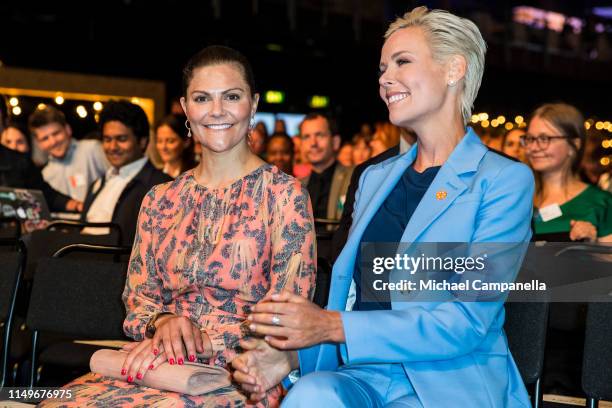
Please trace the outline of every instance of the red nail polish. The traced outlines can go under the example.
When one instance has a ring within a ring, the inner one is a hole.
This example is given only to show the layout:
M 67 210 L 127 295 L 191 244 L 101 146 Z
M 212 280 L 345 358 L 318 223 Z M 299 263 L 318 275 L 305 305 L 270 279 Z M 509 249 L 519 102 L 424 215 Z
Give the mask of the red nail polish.
M 137 374 L 136 378 L 140 380 L 144 377 L 143 376 L 140 372 L 138 373 Z
M 124 376 L 125 376 L 127 372 L 126 369 L 122 369 L 121 371 L 121 375 Z
M 153 354 L 157 356 L 159 354 L 159 350 L 158 349 L 154 349 L 153 352 Z
M 153 363 L 152 365 L 151 363 L 148 368 L 150 370 L 152 370 L 154 367 Z
M 183 358 L 179 358 L 178 361 L 178 365 L 183 365 L 184 361 Z
M 196 358 L 195 355 L 190 355 L 189 357 L 189 361 L 192 362 L 194 362 Z
M 130 384 L 133 380 L 133 377 L 131 375 L 127 377 L 127 380 Z
M 173 358 L 170 358 L 169 360 L 169 364 L 172 365 L 174 365 L 175 361 Z

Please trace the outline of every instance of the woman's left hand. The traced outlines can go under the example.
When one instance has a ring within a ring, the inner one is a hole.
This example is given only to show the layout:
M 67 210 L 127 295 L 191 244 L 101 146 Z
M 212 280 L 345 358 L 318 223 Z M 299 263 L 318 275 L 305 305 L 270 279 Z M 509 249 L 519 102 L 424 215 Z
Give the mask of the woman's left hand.
M 585 240 L 585 239 L 589 242 L 593 242 L 597 241 L 597 230 L 595 226 L 589 222 L 584 221 L 570 220 L 570 239 L 573 241 L 581 240 Z
M 341 317 L 339 312 L 325 310 L 304 298 L 287 291 L 266 296 L 262 301 L 253 307 L 252 312 L 248 319 L 251 323 L 249 327 L 254 333 L 265 335 L 265 339 L 270 345 L 279 349 L 299 349 L 325 342 L 332 342 L 341 343 L 345 341 Z

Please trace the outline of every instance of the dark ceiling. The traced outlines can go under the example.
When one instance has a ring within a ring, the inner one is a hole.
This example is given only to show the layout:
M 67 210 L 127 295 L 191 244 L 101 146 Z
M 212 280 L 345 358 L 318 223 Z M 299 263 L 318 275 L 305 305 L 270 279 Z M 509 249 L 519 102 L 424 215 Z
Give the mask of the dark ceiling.
M 391 0 L 382 1 L 360 0 L 209 0 L 191 1 L 97 0 L 81 2 L 38 2 L 23 0 L 0 3 L 0 60 L 7 66 L 162 80 L 167 84 L 169 97 L 179 94 L 181 67 L 191 54 L 209 44 L 219 43 L 238 48 L 252 60 L 260 89 L 278 89 L 287 92 L 284 106 L 263 106 L 262 110 L 273 110 L 302 112 L 306 110 L 308 97 L 313 94 L 328 95 L 345 131 L 352 132 L 361 121 L 385 119 L 385 107 L 378 99 L 377 68 L 382 36 L 389 19 L 419 4 L 446 8 L 468 17 L 481 10 L 491 16 L 502 27 L 490 38 L 486 74 L 475 109 L 501 113 L 526 113 L 538 103 L 551 100 L 564 100 L 576 104 L 588 114 L 611 117 L 609 98 L 612 93 L 612 66 L 609 61 L 593 61 L 548 54 L 538 51 L 511 47 L 508 27 L 513 5 L 528 4 L 586 18 L 591 7 L 605 5 L 607 2 L 573 1 L 542 1 L 538 2 L 436 1 L 422 2 Z

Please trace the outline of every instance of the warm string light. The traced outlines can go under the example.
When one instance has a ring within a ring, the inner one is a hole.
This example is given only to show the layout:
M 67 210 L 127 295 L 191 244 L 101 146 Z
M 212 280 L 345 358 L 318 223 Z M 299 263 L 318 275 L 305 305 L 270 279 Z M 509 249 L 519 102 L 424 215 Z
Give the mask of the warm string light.
M 79 105 L 76 109 L 76 112 L 79 117 L 83 119 L 87 117 L 87 113 L 88 114 L 86 109 L 83 105 Z

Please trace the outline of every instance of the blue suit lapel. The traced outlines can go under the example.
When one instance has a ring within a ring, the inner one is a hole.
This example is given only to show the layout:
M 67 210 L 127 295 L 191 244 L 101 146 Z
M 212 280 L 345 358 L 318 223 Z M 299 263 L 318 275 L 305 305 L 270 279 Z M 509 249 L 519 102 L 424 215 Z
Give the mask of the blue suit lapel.
M 408 243 L 418 241 L 420 236 L 426 228 L 432 224 L 468 187 L 460 176 L 476 171 L 480 162 L 487 150 L 473 130 L 469 126 L 467 132 L 441 168 L 413 214 L 403 234 L 401 242 Z
M 413 162 L 416 155 L 416 144 L 412 149 L 389 164 L 384 163 L 370 170 L 367 185 L 361 186 L 359 201 L 367 203 L 365 208 L 354 220 L 346 243 L 333 268 L 332 279 L 328 308 L 332 310 L 344 310 L 354 271 L 355 259 L 363 233 L 373 217 L 391 191 L 395 186 L 408 166 Z
M 355 260 L 361 239 L 366 227 L 405 171 L 408 166 L 415 160 L 417 152 L 416 143 L 410 150 L 393 162 L 380 165 L 372 169 L 368 175 L 367 185 L 360 186 L 360 202 L 367 202 L 365 209 L 354 219 L 348 239 L 334 266 L 328 306 L 329 310 L 344 310 L 354 271 Z M 466 134 L 444 164 L 419 204 L 403 234 L 401 241 L 406 243 L 417 242 L 424 231 L 429 226 L 468 188 L 460 176 L 477 170 L 479 164 L 487 150 L 473 130 L 469 126 Z M 440 200 L 436 197 L 437 192 L 446 193 L 446 197 Z
M 439 171 L 434 180 L 429 187 L 413 214 L 402 236 L 401 242 L 408 243 L 417 241 L 422 232 L 438 218 L 454 201 L 457 197 L 468 188 L 465 184 L 450 167 L 445 165 Z

